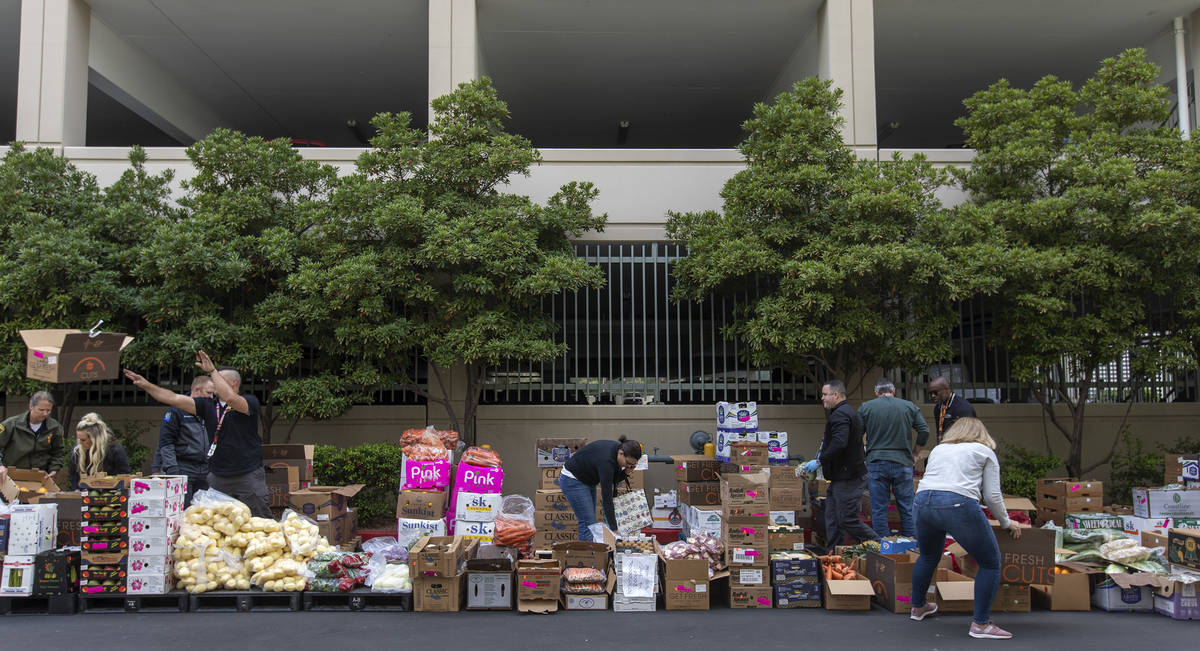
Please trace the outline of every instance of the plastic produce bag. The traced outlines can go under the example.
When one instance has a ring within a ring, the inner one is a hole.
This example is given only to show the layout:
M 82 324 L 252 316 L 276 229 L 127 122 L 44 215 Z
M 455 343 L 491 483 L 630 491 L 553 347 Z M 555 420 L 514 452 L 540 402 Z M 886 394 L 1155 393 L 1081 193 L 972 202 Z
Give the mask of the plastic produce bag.
M 487 467 L 498 468 L 502 466 L 501 459 L 497 452 L 491 449 L 477 446 L 470 446 L 463 454 L 459 462 L 481 467 Z
M 502 546 L 515 547 L 522 558 L 527 558 L 531 556 L 531 543 L 536 534 L 535 521 L 535 508 L 533 502 L 526 497 L 519 495 L 509 495 L 502 498 L 500 513 L 496 518 L 493 543 Z
M 610 528 L 609 529 L 606 523 L 595 523 L 589 526 L 589 530 L 592 536 L 592 540 L 596 542 L 605 542 L 605 535 L 612 536 L 615 540 L 615 536 Z
M 319 529 L 316 523 L 307 517 L 288 509 L 284 513 L 281 519 L 283 534 L 289 546 L 291 554 L 297 557 L 308 559 L 317 553 L 321 541 L 328 545 L 319 534 Z
M 627 554 L 623 556 L 620 576 L 621 590 L 624 595 L 630 597 L 654 597 L 657 571 L 657 557 L 647 554 Z

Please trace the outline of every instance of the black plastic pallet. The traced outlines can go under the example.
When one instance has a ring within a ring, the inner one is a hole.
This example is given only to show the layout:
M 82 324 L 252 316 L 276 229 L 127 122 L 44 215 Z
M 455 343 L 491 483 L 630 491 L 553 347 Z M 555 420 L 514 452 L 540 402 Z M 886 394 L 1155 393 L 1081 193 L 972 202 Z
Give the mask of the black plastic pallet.
M 0 597 L 0 615 L 33 614 L 72 615 L 77 612 L 78 605 L 77 594 L 71 593 L 66 595 L 29 597 Z
M 276 611 L 283 612 L 302 610 L 302 593 L 298 592 L 229 591 L 214 591 L 189 595 L 189 612 L 259 612 Z
M 303 592 L 304 611 L 344 611 L 387 612 L 413 611 L 413 593 L 385 593 L 359 589 L 347 593 L 333 592 Z
M 80 611 L 84 613 L 146 613 L 165 612 L 174 613 L 187 612 L 189 607 L 188 593 L 182 591 L 175 591 L 166 594 L 156 595 L 102 594 L 85 596 L 80 599 Z

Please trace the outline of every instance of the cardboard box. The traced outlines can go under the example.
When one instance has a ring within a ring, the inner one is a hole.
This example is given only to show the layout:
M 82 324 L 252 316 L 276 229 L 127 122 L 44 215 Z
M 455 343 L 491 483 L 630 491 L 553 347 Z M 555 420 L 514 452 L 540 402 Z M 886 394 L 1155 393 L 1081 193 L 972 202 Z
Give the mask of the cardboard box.
M 160 595 L 169 593 L 175 588 L 175 582 L 173 576 L 169 573 L 163 574 L 148 574 L 130 575 L 127 579 L 127 594 L 134 595 Z
M 542 467 L 538 469 L 540 474 L 538 490 L 554 490 L 559 488 L 557 483 L 562 470 L 561 466 L 554 466 L 552 467 Z
M 1092 605 L 1102 610 L 1113 612 L 1152 612 L 1154 608 L 1154 591 L 1147 585 L 1137 585 L 1138 581 L 1132 579 L 1133 575 L 1124 575 L 1120 574 L 1106 575 L 1100 574 L 1093 577 L 1092 600 Z
M 1171 564 L 1187 568 L 1191 570 L 1200 571 L 1200 530 L 1191 530 L 1172 528 L 1167 532 L 1167 548 L 1166 559 Z
M 750 547 L 762 549 L 768 549 L 768 530 L 769 524 L 740 524 L 732 523 L 727 525 L 724 539 L 727 545 L 737 547 Z
M 462 608 L 466 594 L 465 585 L 465 573 L 449 576 L 421 575 L 413 577 L 414 611 L 419 612 L 459 612 Z
M 775 602 L 775 608 L 821 608 L 821 584 L 817 582 L 806 583 L 798 582 L 789 584 L 773 586 Z
M 57 504 L 17 504 L 12 506 L 9 521 L 9 528 L 7 554 L 18 556 L 33 556 L 53 548 L 58 537 L 57 522 Z
M 127 507 L 129 517 L 154 518 L 162 518 L 181 517 L 184 509 L 184 496 L 180 495 L 174 497 L 160 498 L 130 497 Z
M 453 577 L 462 573 L 466 568 L 466 561 L 475 554 L 479 542 L 458 537 L 437 536 L 424 538 L 418 541 L 409 552 L 409 560 L 410 570 L 413 577 L 432 574 L 441 577 Z
M 758 440 L 767 445 L 770 464 L 785 465 L 789 462 L 788 439 L 788 432 L 763 431 L 758 431 Z
M 806 481 L 799 473 L 799 466 L 787 465 L 773 465 L 763 470 L 769 475 L 769 488 L 772 492 L 777 489 L 799 489 L 803 490 L 807 488 Z
M 608 594 L 583 595 L 579 594 L 563 593 L 561 601 L 566 610 L 608 610 Z
M 805 491 L 801 488 L 779 488 L 777 489 L 771 489 L 769 493 L 769 503 L 772 510 L 799 510 L 805 508 Z
M 865 575 L 873 588 L 873 600 L 888 610 L 897 613 L 905 613 L 911 609 L 912 578 L 914 568 L 918 555 L 909 553 L 901 554 L 882 554 L 869 552 L 865 558 Z
M 796 559 L 774 560 L 770 561 L 770 577 L 773 585 L 784 585 L 795 582 L 812 583 L 818 583 L 821 575 L 820 561 L 814 557 L 807 559 Z
M 609 575 L 609 557 L 610 547 L 605 543 L 574 541 L 555 544 L 552 551 L 552 557 L 561 562 L 563 569 L 584 567 L 597 569 Z
M 300 490 L 299 472 L 297 467 L 283 462 L 275 462 L 275 464 L 266 466 L 266 483 L 268 490 L 270 507 L 281 507 L 286 508 L 288 504 L 288 499 L 291 492 Z
M 579 520 L 573 511 L 535 511 L 535 527 L 540 530 L 560 530 L 575 529 Z
M 1039 480 L 1037 497 L 1039 504 L 1045 499 L 1056 500 L 1072 497 L 1103 497 L 1103 483 L 1098 481 L 1081 481 L 1071 478 L 1044 478 Z
M 500 511 L 502 495 L 498 493 L 480 493 L 458 492 L 455 499 L 455 521 L 493 522 Z
M 657 604 L 657 597 L 630 597 L 618 592 L 613 595 L 613 612 L 655 612 Z
M 133 477 L 129 483 L 129 493 L 132 498 L 156 498 L 160 499 L 175 498 L 185 498 L 187 491 L 187 475 L 156 475 L 152 477 Z
M 448 459 L 432 460 L 425 461 L 408 459 L 407 457 L 402 457 L 402 473 L 400 490 L 440 490 L 450 486 L 452 467 Z M 447 451 L 448 458 L 451 452 Z
M 731 582 L 730 595 L 730 608 L 741 609 L 753 608 L 760 609 L 769 609 L 773 607 L 773 588 L 769 586 L 748 587 L 744 586 L 734 586 Z
M 677 486 L 677 493 L 679 501 L 684 504 L 696 506 L 721 506 L 721 495 L 720 482 L 679 482 Z
M 9 597 L 32 596 L 35 579 L 35 555 L 22 555 L 9 554 L 4 557 L 2 571 L 0 571 L 0 596 Z
M 1172 581 L 1168 585 L 1155 588 L 1154 605 L 1155 611 L 1172 619 L 1187 620 L 1193 620 L 1200 619 L 1200 593 L 1197 589 L 1198 583 L 1185 583 L 1178 581 Z
M 264 464 L 275 468 L 277 463 L 281 463 L 297 468 L 297 480 L 301 482 L 311 482 L 316 480 L 313 468 L 313 460 L 316 446 L 305 444 L 263 444 L 261 447 Z
M 170 573 L 173 567 L 173 561 L 169 556 L 163 555 L 156 556 L 148 555 L 139 555 L 137 556 L 130 556 L 127 565 L 129 574 L 135 574 L 158 575 Z
M 902 536 L 889 536 L 880 540 L 881 553 L 886 554 L 903 554 L 909 551 L 918 551 L 918 544 L 916 540 Z
M 1022 530 L 1020 539 L 1014 540 L 1008 533 L 997 526 L 992 526 L 996 535 L 1001 557 L 1001 582 L 1022 585 L 1036 584 L 1049 585 L 1054 583 L 1055 551 L 1055 533 L 1049 529 L 1027 528 Z M 974 576 L 977 565 L 968 555 L 965 569 L 968 576 Z
M 730 585 L 735 588 L 752 587 L 759 587 L 771 585 L 771 570 L 766 567 L 759 566 L 750 568 L 736 567 L 730 569 Z
M 1140 544 L 1145 547 L 1153 548 L 1160 547 L 1167 548 L 1168 540 L 1166 532 L 1160 533 L 1156 531 L 1142 531 L 1140 534 Z
M 314 486 L 290 493 L 288 504 L 289 508 L 318 522 L 325 520 L 330 520 L 344 515 L 348 507 L 348 500 L 353 497 L 364 488 L 365 484 L 354 484 L 346 486 Z
M 875 594 L 871 581 L 865 578 L 850 580 L 823 580 L 823 594 L 826 610 L 846 610 L 857 611 L 870 610 L 872 600 Z M 859 569 L 863 569 L 864 563 L 861 558 L 858 563 Z
M 769 551 L 803 551 L 806 541 L 806 536 L 804 530 L 798 527 L 772 526 L 768 528 L 768 547 Z
M 556 604 L 560 593 L 561 577 L 564 568 L 561 561 L 554 559 L 522 559 L 517 562 L 516 569 L 517 584 L 516 591 L 518 602 L 541 601 L 550 601 Z
M 1056 574 L 1054 585 L 1031 585 L 1031 600 L 1033 605 L 1046 610 L 1057 611 L 1091 611 L 1091 575 L 1086 573 L 1074 572 L 1067 574 Z
M 487 544 L 478 546 L 473 557 L 467 561 L 467 596 L 466 609 L 471 610 L 511 610 L 515 602 L 514 572 L 517 562 L 517 554 L 515 549 Z
M 556 512 L 564 512 L 569 513 L 574 517 L 574 512 L 569 502 L 561 490 L 539 490 L 535 492 L 534 502 L 535 512 L 539 513 Z
M 80 492 L 60 492 L 41 495 L 33 499 L 30 503 L 47 504 L 57 504 L 57 537 L 54 547 L 78 547 L 82 539 L 82 498 Z M 6 549 L 6 544 L 0 544 L 0 550 Z M 7 525 L 6 520 L 0 527 Z
M 993 610 L 997 612 L 1031 612 L 1032 608 L 1031 586 L 1027 584 L 1000 583 L 996 599 L 993 605 Z
M 465 539 L 474 540 L 481 544 L 492 544 L 495 533 L 495 522 L 489 522 L 455 521 L 454 526 L 454 534 Z
M 767 567 L 769 563 L 769 551 L 766 543 L 751 545 L 742 545 L 726 544 L 726 563 L 732 570 L 741 567 Z
M 552 530 L 537 529 L 534 537 L 532 541 L 532 548 L 536 550 L 550 550 L 555 545 L 562 542 L 578 541 L 578 529 L 577 524 L 573 523 L 568 526 L 564 525 L 562 529 L 550 529 Z
M 587 444 L 587 438 L 538 438 L 535 445 L 536 464 L 539 468 L 546 467 L 561 467 L 572 454 Z
M 760 470 L 769 465 L 770 459 L 767 443 L 752 440 L 732 441 L 730 447 L 730 462 L 737 466 L 741 473 Z
M 974 580 L 947 568 L 939 567 L 934 572 L 927 595 L 926 601 L 936 603 L 940 612 L 953 613 L 971 613 L 974 609 Z M 902 607 L 898 607 L 893 612 L 900 613 L 910 613 L 911 602 L 904 601 L 910 599 L 911 594 L 900 594 L 897 599 Z M 911 593 L 911 583 L 908 587 Z
M 404 490 L 399 492 L 397 501 L 396 512 L 398 518 L 437 520 L 445 517 L 447 494 L 443 491 Z
M 797 511 L 793 510 L 771 510 L 769 513 L 769 520 L 771 525 L 790 526 L 797 526 Z
M 764 512 L 768 510 L 770 504 L 768 493 L 769 478 L 763 473 L 729 475 L 722 477 L 720 484 L 722 502 L 723 506 L 746 506 L 763 507 Z
M 397 538 L 400 542 L 405 543 L 419 537 L 426 536 L 446 536 L 446 524 L 445 519 L 429 520 L 398 518 Z
M 658 555 L 663 574 L 662 589 L 665 610 L 708 610 L 710 603 L 710 586 L 709 567 L 707 561 L 700 559 L 686 559 L 672 560 L 664 558 L 661 545 L 655 540 L 655 550 Z
M 1123 525 L 1122 529 L 1127 533 L 1134 535 L 1140 535 L 1140 532 L 1145 531 L 1165 530 L 1171 528 L 1172 518 L 1145 518 L 1129 515 L 1122 515 Z
M 49 550 L 39 553 L 35 558 L 34 584 L 32 596 L 56 596 L 77 592 L 79 581 L 80 553 L 78 550 Z
M 134 339 L 123 333 L 100 332 L 93 336 L 87 331 L 60 329 L 24 330 L 18 331 L 27 348 L 26 376 L 31 379 L 52 383 L 85 382 L 118 378 L 120 371 L 120 352 Z
M 1148 488 L 1133 488 L 1134 515 L 1141 517 L 1178 517 L 1193 518 L 1200 517 L 1200 488 L 1171 490 Z
M 675 479 L 679 482 L 719 482 L 721 461 L 705 455 L 673 455 L 672 459 L 675 466 Z
M 1185 484 L 1189 482 L 1200 482 L 1200 454 L 1189 454 L 1181 455 L 1173 453 L 1165 453 L 1165 460 L 1164 485 L 1171 484 Z
M 11 503 L 16 500 L 26 504 L 32 503 L 34 499 L 47 494 L 59 492 L 59 487 L 44 471 L 37 469 L 27 469 L 9 468 L 8 473 L 9 482 L 6 482 L 3 495 L 5 501 Z
M 1123 516 L 1100 513 L 1067 513 L 1064 519 L 1064 527 L 1068 529 L 1122 529 L 1124 525 Z

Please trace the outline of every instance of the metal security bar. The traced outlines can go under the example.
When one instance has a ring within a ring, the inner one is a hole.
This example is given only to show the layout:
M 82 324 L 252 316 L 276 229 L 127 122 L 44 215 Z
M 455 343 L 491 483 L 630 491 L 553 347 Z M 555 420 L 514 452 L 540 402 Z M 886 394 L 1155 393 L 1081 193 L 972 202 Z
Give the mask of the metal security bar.
M 704 404 L 720 401 L 749 400 L 767 403 L 819 402 L 819 388 L 782 369 L 754 368 L 744 361 L 739 343 L 725 339 L 720 330 L 732 321 L 733 300 L 719 298 L 696 302 L 677 303 L 669 298 L 674 285 L 672 264 L 687 254 L 684 245 L 660 242 L 576 243 L 576 253 L 605 272 L 606 284 L 599 289 L 564 293 L 542 301 L 541 310 L 557 327 L 555 340 L 569 347 L 563 357 L 544 363 L 508 363 L 487 376 L 483 399 L 485 404 Z

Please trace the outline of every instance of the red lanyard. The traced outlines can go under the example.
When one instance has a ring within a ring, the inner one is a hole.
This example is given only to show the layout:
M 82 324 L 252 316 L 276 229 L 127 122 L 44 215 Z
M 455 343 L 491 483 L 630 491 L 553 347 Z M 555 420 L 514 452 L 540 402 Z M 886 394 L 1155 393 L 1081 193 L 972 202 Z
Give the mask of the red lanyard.
M 214 454 L 219 440 L 219 436 L 225 417 L 230 412 L 230 406 L 227 402 L 223 410 L 221 407 L 219 403 L 214 406 L 217 414 L 217 422 L 212 442 L 207 454 L 207 458 L 211 458 Z

